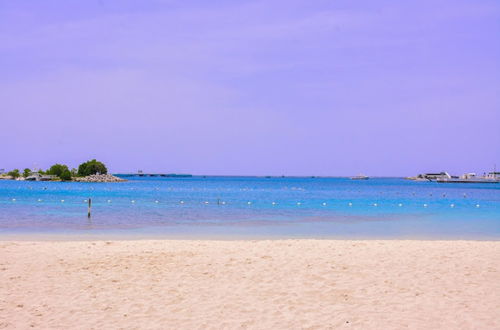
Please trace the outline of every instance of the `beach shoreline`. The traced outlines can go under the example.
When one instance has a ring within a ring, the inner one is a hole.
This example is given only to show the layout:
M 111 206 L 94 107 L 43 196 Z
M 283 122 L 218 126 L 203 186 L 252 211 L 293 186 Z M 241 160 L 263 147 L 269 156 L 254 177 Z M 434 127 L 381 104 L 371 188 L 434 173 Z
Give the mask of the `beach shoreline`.
M 0 328 L 75 328 L 87 329 L 108 327 L 117 328 L 247 328 L 251 329 L 274 328 L 280 329 L 300 328 L 323 329 L 345 327 L 383 329 L 413 328 L 498 329 L 500 325 L 496 314 L 500 305 L 499 261 L 500 241 L 341 240 L 317 239 L 235 240 L 104 240 L 87 241 L 0 241 Z

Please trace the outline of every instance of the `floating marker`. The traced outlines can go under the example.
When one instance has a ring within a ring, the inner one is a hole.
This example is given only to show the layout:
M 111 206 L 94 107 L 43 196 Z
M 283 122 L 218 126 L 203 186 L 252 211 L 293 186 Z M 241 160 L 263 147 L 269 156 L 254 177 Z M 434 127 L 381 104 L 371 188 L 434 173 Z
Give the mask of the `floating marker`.
M 107 200 L 108 203 L 111 203 L 111 200 Z
M 300 207 L 301 203 L 302 202 L 297 202 L 297 206 L 298 204 Z
M 90 197 L 88 200 L 88 212 L 87 216 L 88 214 L 88 219 L 92 218 L 91 217 L 91 210 L 92 202 Z
M 276 202 L 272 202 L 272 205 L 276 205 Z
M 479 208 L 481 206 L 478 204 L 476 204 L 476 208 Z
M 62 199 L 61 202 L 64 203 L 65 201 L 66 200 Z
M 135 203 L 135 200 L 132 200 L 131 203 Z
M 184 200 L 183 202 L 181 199 L 180 204 L 184 204 Z
M 325 202 L 323 202 L 322 205 L 325 206 L 328 204 Z
M 456 206 L 454 204 L 450 204 L 451 209 L 452 208 Z
M 17 199 L 13 198 L 12 201 L 15 202 L 16 200 Z
M 157 200 L 155 200 L 155 203 L 159 203 L 159 201 Z
M 224 201 L 222 201 L 221 204 L 224 205 L 227 203 Z
M 425 207 L 429 206 L 427 204 L 423 204 L 424 208 Z
M 379 205 L 376 203 L 374 203 L 373 206 L 376 207 Z
M 38 202 L 41 202 L 42 200 L 43 199 L 38 199 Z
M 401 207 L 404 205 L 401 203 L 399 203 L 398 206 Z
M 248 200 L 247 204 L 250 205 L 253 203 L 249 201 Z
M 86 203 L 89 201 L 86 199 L 84 199 L 83 202 Z
M 350 202 L 347 204 L 350 206 L 354 205 Z

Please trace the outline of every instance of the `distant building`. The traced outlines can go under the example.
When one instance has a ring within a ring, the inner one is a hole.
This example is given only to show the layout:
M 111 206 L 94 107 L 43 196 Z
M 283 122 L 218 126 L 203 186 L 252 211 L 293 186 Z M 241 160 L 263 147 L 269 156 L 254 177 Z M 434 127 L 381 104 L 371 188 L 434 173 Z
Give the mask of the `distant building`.
M 433 181 L 445 179 L 451 179 L 452 177 L 451 175 L 446 172 L 441 172 L 439 173 L 428 173 L 420 174 L 415 177 L 411 177 L 408 179 L 419 181 Z
M 473 179 L 477 177 L 476 173 L 466 173 L 461 176 L 460 175 L 460 179 L 466 179 L 464 180 Z
M 50 181 L 57 178 L 57 176 L 53 175 L 43 175 L 39 173 L 31 173 L 26 179 L 26 180 L 31 181 Z

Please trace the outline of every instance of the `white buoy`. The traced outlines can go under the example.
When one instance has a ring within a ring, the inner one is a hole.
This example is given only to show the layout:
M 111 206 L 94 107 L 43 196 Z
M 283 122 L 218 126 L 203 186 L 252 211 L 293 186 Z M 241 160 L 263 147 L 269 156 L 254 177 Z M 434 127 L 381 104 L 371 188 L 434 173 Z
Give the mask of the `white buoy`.
M 66 200 L 62 199 L 61 202 L 64 203 L 65 201 Z
M 209 202 L 207 201 L 205 201 L 204 204 L 209 204 Z
M 350 202 L 347 204 L 350 206 L 354 205 Z
M 300 207 L 301 203 L 302 202 L 297 202 L 297 206 L 298 204 Z
M 480 204 L 476 204 L 476 208 L 479 208 L 480 206 Z
M 379 205 L 377 203 L 373 203 L 373 206 L 376 207 Z
M 132 200 L 131 203 L 135 203 L 135 200 Z
M 181 199 L 180 204 L 184 204 L 184 200 L 183 202 Z
M 13 198 L 12 201 L 15 202 L 16 200 L 17 199 Z
M 253 203 L 249 201 L 248 200 L 247 204 L 250 205 Z
M 41 202 L 42 200 L 43 199 L 38 199 L 38 202 Z
M 401 203 L 399 203 L 398 206 L 401 207 L 404 205 Z
M 427 207 L 428 205 L 427 204 L 423 204 L 423 207 Z
M 111 203 L 111 200 L 107 200 L 108 203 Z
M 224 205 L 227 203 L 224 201 L 222 201 L 221 204 Z
M 155 200 L 155 203 L 159 203 L 159 201 L 157 200 Z
M 276 202 L 272 202 L 272 205 L 276 205 Z
M 322 205 L 325 206 L 328 204 L 325 202 L 323 202 Z
M 84 199 L 83 202 L 86 203 L 89 201 L 86 199 Z
M 450 204 L 450 207 L 453 208 L 456 206 L 454 204 Z

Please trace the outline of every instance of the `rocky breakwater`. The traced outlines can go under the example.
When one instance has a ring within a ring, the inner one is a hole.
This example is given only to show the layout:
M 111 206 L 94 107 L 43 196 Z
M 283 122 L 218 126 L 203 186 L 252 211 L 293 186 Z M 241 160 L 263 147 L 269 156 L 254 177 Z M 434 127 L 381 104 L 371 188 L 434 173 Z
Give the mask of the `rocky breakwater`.
M 110 174 L 94 174 L 96 175 L 92 175 L 84 177 L 79 177 L 73 178 L 73 181 L 80 182 L 122 182 L 127 181 L 127 180 L 114 176 Z

